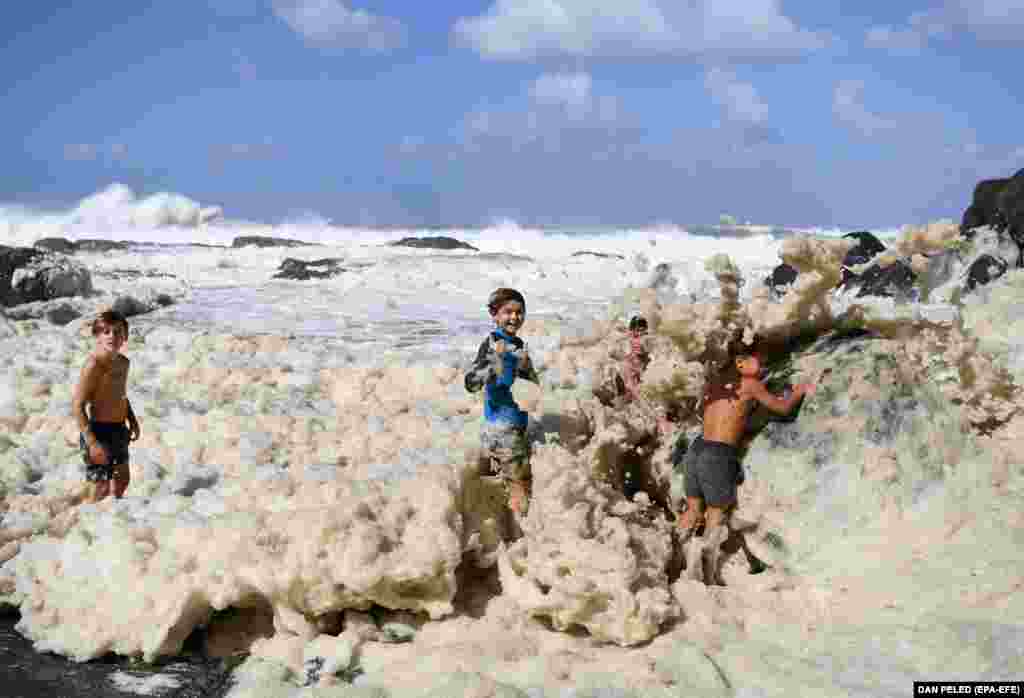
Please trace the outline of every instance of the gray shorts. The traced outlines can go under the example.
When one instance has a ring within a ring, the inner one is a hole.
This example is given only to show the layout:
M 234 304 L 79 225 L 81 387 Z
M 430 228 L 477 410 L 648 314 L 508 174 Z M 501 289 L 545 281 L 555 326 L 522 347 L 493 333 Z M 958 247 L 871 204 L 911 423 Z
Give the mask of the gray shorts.
M 724 508 L 735 504 L 737 500 L 737 487 L 744 482 L 744 475 L 739 459 L 739 452 L 736 446 L 714 441 L 706 441 L 700 436 L 690 445 L 685 458 L 685 493 L 687 497 L 698 497 L 704 500 L 707 505 Z
M 481 429 L 481 445 L 488 459 L 492 475 L 500 475 L 503 479 L 524 481 L 531 478 L 530 460 L 531 450 L 526 428 L 506 422 L 489 422 L 485 420 Z

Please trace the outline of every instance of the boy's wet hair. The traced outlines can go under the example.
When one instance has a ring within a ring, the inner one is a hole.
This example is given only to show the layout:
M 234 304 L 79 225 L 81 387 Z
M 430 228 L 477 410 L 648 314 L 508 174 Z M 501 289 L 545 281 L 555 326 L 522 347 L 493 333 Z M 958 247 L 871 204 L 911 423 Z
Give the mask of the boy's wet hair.
M 108 310 L 101 313 L 94 319 L 91 329 L 93 337 L 99 335 L 103 327 L 116 327 L 119 325 L 123 328 L 124 334 L 127 338 L 129 328 L 128 323 L 124 315 L 117 311 L 113 310 Z
M 643 330 L 648 330 L 648 322 L 644 317 L 637 315 L 630 319 L 628 327 L 629 331 L 633 332 Z
M 491 293 L 487 305 L 490 315 L 494 316 L 502 306 L 511 301 L 518 301 L 522 306 L 525 313 L 526 303 L 522 294 L 517 290 L 510 288 L 500 288 Z

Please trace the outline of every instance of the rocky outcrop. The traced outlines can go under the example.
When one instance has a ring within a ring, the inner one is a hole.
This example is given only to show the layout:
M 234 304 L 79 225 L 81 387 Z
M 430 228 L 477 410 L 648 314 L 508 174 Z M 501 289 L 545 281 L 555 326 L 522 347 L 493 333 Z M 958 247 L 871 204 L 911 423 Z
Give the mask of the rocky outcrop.
M 868 231 L 857 231 L 843 235 L 844 239 L 856 240 L 856 244 L 847 253 L 843 262 L 843 285 L 851 280 L 855 275 L 849 268 L 856 266 L 863 265 L 886 250 L 885 246 L 878 238 Z
M 978 257 L 969 267 L 964 287 L 965 292 L 971 292 L 978 286 L 987 284 L 1004 275 L 1008 268 L 1007 262 L 1002 259 L 986 253 Z
M 969 238 L 972 229 L 983 226 L 990 226 L 1001 229 L 1005 223 L 999 210 L 999 197 L 1004 187 L 1010 181 L 1009 177 L 996 179 L 982 180 L 975 187 L 970 205 L 964 212 L 961 225 L 961 233 Z
M 789 264 L 783 263 L 777 266 L 768 277 L 766 277 L 764 282 L 771 290 L 773 296 L 777 298 L 782 296 L 788 288 L 797 278 L 799 272 Z
M 571 257 L 580 257 L 589 256 L 599 258 L 624 260 L 626 256 L 618 254 L 589 251 L 583 250 L 585 251 L 577 251 L 572 253 Z
M 477 248 L 469 244 L 453 238 L 444 236 L 431 236 L 429 237 L 407 237 L 397 241 L 389 243 L 389 246 L 406 247 L 423 249 L 452 250 L 463 249 L 473 251 L 479 251 Z
M 340 265 L 344 260 L 337 258 L 328 258 L 310 261 L 287 258 L 280 264 L 278 272 L 272 278 L 291 280 L 305 280 L 331 278 L 348 270 Z
M 64 254 L 73 254 L 81 252 L 92 253 L 103 253 L 126 250 L 136 244 L 129 241 L 117 241 L 101 239 L 85 239 L 74 241 L 63 238 L 42 238 L 35 243 L 34 247 Z
M 232 248 L 239 248 L 251 246 L 264 248 L 269 247 L 286 247 L 291 248 L 295 247 L 316 246 L 315 243 L 274 237 L 262 236 L 240 236 L 233 239 Z
M 997 208 L 999 217 L 1007 232 L 1017 245 L 1021 252 L 1018 262 L 1018 266 L 1022 266 L 1020 257 L 1024 257 L 1024 174 L 1018 173 L 1006 183 L 998 195 Z
M 37 249 L 0 247 L 0 306 L 8 307 L 39 301 L 47 301 L 57 298 L 87 295 L 92 292 L 92 280 L 89 272 L 85 267 L 66 256 Z
M 909 298 L 913 296 L 915 281 L 917 276 L 909 264 L 902 260 L 897 260 L 885 266 L 878 264 L 873 265 L 861 274 L 850 279 L 847 285 L 858 288 L 857 298 L 872 296 L 883 297 Z

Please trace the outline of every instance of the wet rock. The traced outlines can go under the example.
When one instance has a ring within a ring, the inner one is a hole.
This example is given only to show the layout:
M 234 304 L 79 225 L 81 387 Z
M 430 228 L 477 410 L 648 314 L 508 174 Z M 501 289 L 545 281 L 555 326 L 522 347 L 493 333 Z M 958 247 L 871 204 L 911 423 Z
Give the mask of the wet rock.
M 45 314 L 45 318 L 52 324 L 61 326 L 66 325 L 76 319 L 81 317 L 81 313 L 68 303 L 63 303 L 55 307 L 48 309 Z
M 105 253 L 113 251 L 121 251 L 129 249 L 134 243 L 127 241 L 118 241 L 99 239 L 84 239 L 76 242 L 76 252 L 84 252 Z
M 572 253 L 571 257 L 579 257 L 590 256 L 598 258 L 624 260 L 626 256 L 618 254 L 589 251 L 583 250 L 585 251 L 577 251 Z
M 789 264 L 783 263 L 775 267 L 771 274 L 765 278 L 765 283 L 771 290 L 774 297 L 781 297 L 787 289 L 797 278 L 799 272 Z
M 91 275 L 85 267 L 64 255 L 33 248 L 16 248 L 0 246 L 0 306 L 8 307 L 38 301 L 47 301 L 56 298 L 87 295 L 92 292 Z
M 971 205 L 965 210 L 961 226 L 961 234 L 970 238 L 970 231 L 977 227 L 986 226 L 1001 228 L 1006 224 L 999 209 L 999 198 L 1004 187 L 1010 182 L 1010 178 L 998 178 L 980 181 L 976 186 L 973 193 Z
M 44 238 L 39 240 L 34 243 L 34 247 L 64 254 L 74 254 L 77 249 L 76 243 L 67 239 L 54 237 L 56 238 Z
M 878 238 L 868 231 L 857 231 L 843 235 L 843 239 L 851 239 L 856 241 L 856 245 L 848 251 L 843 262 L 843 283 L 855 275 L 847 269 L 849 267 L 858 266 L 866 263 L 886 250 L 885 246 Z
M 407 237 L 395 242 L 389 243 L 389 246 L 406 247 L 425 249 L 451 250 L 460 249 L 464 249 L 474 251 L 479 251 L 477 248 L 469 244 L 453 238 L 444 236 L 431 236 L 427 237 Z
M 964 292 L 971 292 L 978 286 L 987 284 L 1004 275 L 1009 267 L 1006 261 L 990 254 L 983 254 L 969 267 L 964 287 Z
M 303 241 L 266 236 L 240 236 L 233 239 L 232 244 L 232 248 L 240 248 L 250 246 L 265 248 L 268 247 L 286 247 L 290 248 L 294 247 L 315 246 L 315 244 Z
M 338 258 L 328 258 L 310 261 L 287 258 L 281 263 L 278 271 L 272 278 L 292 280 L 304 280 L 330 278 L 348 270 L 340 265 L 345 260 Z
M 1008 181 L 998 195 L 997 207 L 1000 219 L 1006 230 L 1018 247 L 1021 253 L 1018 257 L 1017 266 L 1021 266 L 1024 259 L 1024 174 L 1019 173 Z
M 870 267 L 863 273 L 850 279 L 848 285 L 858 288 L 857 298 L 873 296 L 884 297 L 908 298 L 913 296 L 916 275 L 909 265 L 900 259 L 886 266 L 876 264 Z

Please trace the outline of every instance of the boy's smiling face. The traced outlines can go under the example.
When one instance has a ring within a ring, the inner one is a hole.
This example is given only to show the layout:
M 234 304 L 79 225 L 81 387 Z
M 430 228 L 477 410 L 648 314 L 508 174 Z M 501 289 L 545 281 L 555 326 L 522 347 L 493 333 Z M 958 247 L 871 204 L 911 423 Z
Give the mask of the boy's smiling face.
M 520 302 L 512 300 L 505 303 L 500 307 L 493 316 L 497 327 L 510 335 L 515 336 L 522 325 L 525 318 L 525 308 Z

